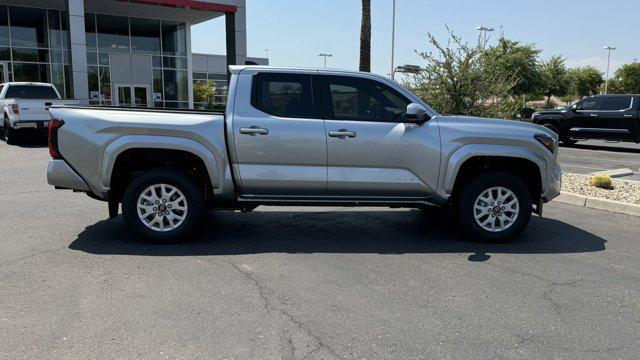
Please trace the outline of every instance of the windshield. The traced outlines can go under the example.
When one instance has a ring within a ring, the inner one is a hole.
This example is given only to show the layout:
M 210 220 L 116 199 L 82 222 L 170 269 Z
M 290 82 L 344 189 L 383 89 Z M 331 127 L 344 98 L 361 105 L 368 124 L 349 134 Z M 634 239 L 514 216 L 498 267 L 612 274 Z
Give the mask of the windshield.
M 11 85 L 6 91 L 5 98 L 35 99 L 58 99 L 58 96 L 53 88 L 49 86 L 25 85 Z

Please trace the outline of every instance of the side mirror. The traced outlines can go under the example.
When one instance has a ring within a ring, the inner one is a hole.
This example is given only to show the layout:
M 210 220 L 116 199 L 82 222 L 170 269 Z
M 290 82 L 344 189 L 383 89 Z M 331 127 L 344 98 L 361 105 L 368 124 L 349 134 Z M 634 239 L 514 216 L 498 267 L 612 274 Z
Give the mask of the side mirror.
M 415 123 L 419 124 L 424 122 L 430 119 L 426 109 L 422 104 L 412 103 L 407 106 L 405 117 L 405 122 L 410 123 Z
M 576 112 L 576 111 L 580 110 L 579 106 L 576 104 L 575 104 L 571 106 L 570 109 L 572 112 Z

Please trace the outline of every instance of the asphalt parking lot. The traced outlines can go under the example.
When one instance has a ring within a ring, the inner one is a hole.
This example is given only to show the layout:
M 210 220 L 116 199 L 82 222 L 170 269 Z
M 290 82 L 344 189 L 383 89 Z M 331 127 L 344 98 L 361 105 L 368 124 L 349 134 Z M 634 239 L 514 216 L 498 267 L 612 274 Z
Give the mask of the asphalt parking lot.
M 0 145 L 0 359 L 89 359 L 93 358 L 184 359 L 470 359 L 636 359 L 640 348 L 640 252 L 638 218 L 555 203 L 547 205 L 544 218 L 534 217 L 525 235 L 514 244 L 488 245 L 465 241 L 424 213 L 415 210 L 355 209 L 260 208 L 249 214 L 223 212 L 211 214 L 203 231 L 188 244 L 155 247 L 134 241 L 120 218 L 107 221 L 107 206 L 82 194 L 54 190 L 46 184 L 47 149 L 38 143 L 20 147 Z
M 629 169 L 635 173 L 631 176 L 626 176 L 621 179 L 640 181 L 640 144 L 630 143 L 618 143 L 606 142 L 598 140 L 590 140 L 586 141 L 581 141 L 574 145 L 570 146 L 561 146 L 559 154 L 563 171 L 581 174 L 589 174 L 594 172 L 625 168 Z

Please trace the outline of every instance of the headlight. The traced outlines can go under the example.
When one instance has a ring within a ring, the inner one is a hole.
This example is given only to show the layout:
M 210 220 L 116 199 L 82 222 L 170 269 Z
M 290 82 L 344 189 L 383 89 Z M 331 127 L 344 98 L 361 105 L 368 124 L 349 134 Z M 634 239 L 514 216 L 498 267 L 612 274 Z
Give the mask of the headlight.
M 555 151 L 557 147 L 557 143 L 555 139 L 545 134 L 537 134 L 533 137 L 537 140 L 544 146 L 552 153 L 555 153 Z

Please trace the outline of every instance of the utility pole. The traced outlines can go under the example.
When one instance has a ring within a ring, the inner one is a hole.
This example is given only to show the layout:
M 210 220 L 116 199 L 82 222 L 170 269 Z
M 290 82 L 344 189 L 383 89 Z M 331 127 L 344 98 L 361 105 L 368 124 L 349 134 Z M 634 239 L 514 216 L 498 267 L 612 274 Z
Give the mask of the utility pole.
M 490 28 L 485 26 L 479 26 L 475 29 L 483 33 L 483 47 L 487 47 L 486 46 L 488 39 L 487 32 L 493 32 L 494 30 L 494 28 Z
M 604 94 L 607 94 L 608 90 L 608 87 L 610 66 L 611 52 L 615 50 L 616 50 L 616 48 L 611 46 L 605 46 L 604 49 L 607 50 L 608 50 L 608 54 L 607 67 L 605 83 L 605 89 Z
M 327 58 L 329 57 L 333 57 L 333 54 L 323 53 L 319 54 L 318 56 L 324 57 L 324 68 L 328 67 L 327 66 Z
M 391 52 L 391 79 L 394 80 L 395 70 L 394 62 L 395 42 L 395 30 L 396 8 L 396 0 L 393 0 L 392 21 L 392 31 Z

